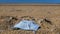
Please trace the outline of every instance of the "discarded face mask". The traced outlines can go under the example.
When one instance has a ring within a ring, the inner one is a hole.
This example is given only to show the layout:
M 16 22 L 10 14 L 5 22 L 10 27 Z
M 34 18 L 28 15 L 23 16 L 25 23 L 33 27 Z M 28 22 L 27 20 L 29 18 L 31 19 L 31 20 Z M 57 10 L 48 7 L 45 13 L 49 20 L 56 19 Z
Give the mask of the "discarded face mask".
M 21 21 L 17 24 L 14 25 L 14 28 L 19 28 L 23 30 L 30 30 L 37 31 L 40 26 L 39 25 L 34 22 L 36 21 L 28 20 L 23 20 Z

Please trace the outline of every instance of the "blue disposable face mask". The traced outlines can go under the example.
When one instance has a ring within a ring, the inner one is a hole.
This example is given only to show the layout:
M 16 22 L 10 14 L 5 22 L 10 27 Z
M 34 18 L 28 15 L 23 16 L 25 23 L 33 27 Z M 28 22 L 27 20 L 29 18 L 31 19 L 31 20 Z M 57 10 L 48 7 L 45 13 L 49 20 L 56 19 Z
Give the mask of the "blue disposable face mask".
M 29 30 L 34 32 L 34 34 L 36 30 L 37 31 L 40 26 L 39 25 L 34 22 L 36 21 L 28 20 L 23 20 L 21 21 L 13 26 L 15 27 L 13 28 L 19 28 L 23 30 Z
M 23 20 L 21 21 L 17 24 L 14 25 L 14 28 L 19 28 L 25 30 L 34 30 L 34 31 L 38 30 L 39 27 L 40 26 L 33 21 Z

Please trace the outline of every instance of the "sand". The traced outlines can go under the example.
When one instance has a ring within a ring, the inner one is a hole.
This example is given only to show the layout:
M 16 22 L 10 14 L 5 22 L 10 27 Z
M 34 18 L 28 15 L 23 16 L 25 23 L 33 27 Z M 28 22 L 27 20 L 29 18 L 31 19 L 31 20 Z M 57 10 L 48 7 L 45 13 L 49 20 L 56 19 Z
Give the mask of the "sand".
M 12 5 L 14 6 L 10 5 L 11 6 L 7 5 L 4 5 L 6 6 L 2 5 L 1 7 L 0 5 L 0 16 L 13 16 L 18 18 L 19 20 L 21 16 L 31 16 L 35 18 L 37 20 L 37 19 L 41 19 L 42 17 L 42 19 L 47 18 L 51 21 L 53 25 L 45 23 L 44 21 L 43 24 L 42 26 L 41 24 L 41 29 L 40 29 L 35 33 L 38 34 L 60 34 L 60 6 L 56 6 L 52 5 L 48 6 L 50 5 L 24 5 L 26 6 L 22 5 L 14 5 L 16 6 Z M 4 30 L 6 31 L 1 31 L 0 34 L 33 34 L 33 32 L 31 31 L 17 30 Z M 1 19 L 0 22 L 0 23 L 4 24 L 4 22 L 1 22 Z M 37 23 L 38 23 L 39 22 L 37 22 Z M 0 26 L 0 28 L 1 28 L 1 27 Z

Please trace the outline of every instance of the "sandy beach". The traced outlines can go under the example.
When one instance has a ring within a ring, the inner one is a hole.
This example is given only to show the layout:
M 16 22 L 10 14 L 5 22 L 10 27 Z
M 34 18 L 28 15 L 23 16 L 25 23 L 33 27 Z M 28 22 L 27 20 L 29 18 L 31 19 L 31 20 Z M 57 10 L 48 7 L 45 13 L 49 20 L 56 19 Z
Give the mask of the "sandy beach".
M 38 34 L 60 34 L 60 6 L 58 5 L 0 5 L 0 16 L 12 16 L 16 17 L 16 15 L 18 19 L 22 16 L 31 16 L 35 18 L 36 19 L 42 19 L 40 18 L 44 19 L 42 18 L 47 18 L 51 21 L 53 25 L 47 24 L 44 22 L 42 26 L 41 24 L 41 29 L 40 29 L 35 33 Z M 33 32 L 32 31 L 18 30 L 4 30 L 6 31 L 1 31 L 0 34 L 33 34 Z M 0 23 L 3 23 L 4 25 L 4 22 L 1 22 Z M 1 21 L 1 18 L 0 20 Z M 1 27 L 0 26 L 0 28 L 1 28 Z M 54 28 L 55 28 L 55 29 L 54 30 Z

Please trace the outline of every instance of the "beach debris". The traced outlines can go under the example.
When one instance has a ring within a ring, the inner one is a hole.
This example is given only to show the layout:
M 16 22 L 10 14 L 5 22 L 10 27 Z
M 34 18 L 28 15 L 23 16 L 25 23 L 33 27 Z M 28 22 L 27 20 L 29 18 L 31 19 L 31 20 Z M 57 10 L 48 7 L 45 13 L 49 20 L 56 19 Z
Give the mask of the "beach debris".
M 20 21 L 17 25 L 16 23 L 13 28 L 25 30 L 28 30 L 33 31 L 35 33 L 34 31 L 37 31 L 38 30 L 40 26 L 33 21 L 29 20 L 24 20 Z
M 38 25 L 33 21 L 25 20 L 20 21 L 17 25 L 16 23 L 14 26 L 14 28 L 18 28 L 26 30 L 36 30 L 34 31 L 38 30 L 39 26 L 40 25 Z
M 36 34 L 36 32 L 40 27 L 34 20 L 24 19 L 22 19 L 19 23 L 15 24 L 12 28 L 14 29 L 18 29 L 19 31 L 19 29 L 24 30 L 33 31 L 34 33 L 35 34 Z M 25 16 L 21 18 L 26 18 L 27 17 L 32 18 L 28 16 Z

